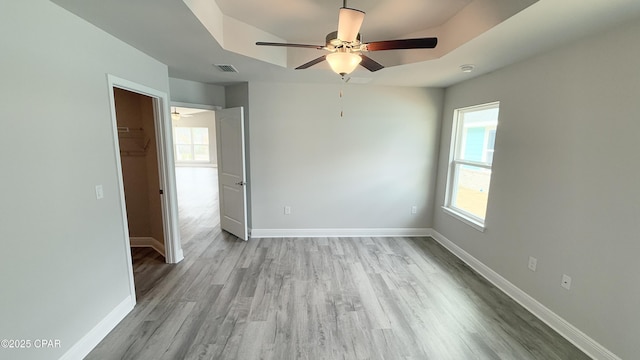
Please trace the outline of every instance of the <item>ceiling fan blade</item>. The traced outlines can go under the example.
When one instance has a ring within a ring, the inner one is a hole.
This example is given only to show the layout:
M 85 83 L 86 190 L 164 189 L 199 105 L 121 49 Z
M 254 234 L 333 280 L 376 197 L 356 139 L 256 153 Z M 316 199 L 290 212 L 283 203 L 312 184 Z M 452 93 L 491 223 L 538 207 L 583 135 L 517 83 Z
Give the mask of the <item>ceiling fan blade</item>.
M 324 55 L 297 67 L 296 70 L 305 69 L 306 69 L 323 61 L 326 59 L 326 55 Z
M 384 66 L 372 59 L 364 55 L 360 55 L 362 59 L 360 63 L 361 66 L 372 72 L 374 72 L 380 70 L 384 68 Z
M 364 19 L 365 13 L 359 10 L 343 7 L 339 11 L 338 29 L 337 36 L 338 39 L 344 42 L 352 42 L 356 40 L 358 34 Z
M 263 46 L 268 46 L 289 47 L 310 48 L 319 49 L 323 49 L 324 47 L 325 46 L 315 45 L 303 44 L 285 43 L 265 42 L 256 42 L 256 45 Z
M 437 44 L 438 40 L 434 36 L 429 38 L 400 39 L 396 40 L 380 41 L 368 43 L 366 47 L 368 51 L 394 50 L 403 49 L 421 49 L 435 48 Z

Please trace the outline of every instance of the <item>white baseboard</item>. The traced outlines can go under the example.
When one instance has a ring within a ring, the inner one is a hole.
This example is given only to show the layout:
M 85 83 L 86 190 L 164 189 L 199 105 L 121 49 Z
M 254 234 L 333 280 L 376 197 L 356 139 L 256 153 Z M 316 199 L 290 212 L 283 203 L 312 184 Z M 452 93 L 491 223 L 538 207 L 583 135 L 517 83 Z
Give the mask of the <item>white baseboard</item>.
M 180 262 L 184 259 L 183 249 L 181 247 L 175 251 L 174 250 L 174 255 L 173 259 L 167 259 L 168 262 L 166 263 L 176 264 Z
M 216 168 L 218 167 L 217 164 L 203 163 L 175 163 L 175 167 L 195 167 L 200 168 L 204 167 L 211 168 Z
M 103 319 L 68 350 L 59 360 L 73 360 L 82 359 L 90 353 L 109 333 L 119 323 L 131 312 L 135 305 L 135 302 L 131 296 L 128 296 L 118 305 Z
M 152 248 L 162 255 L 166 257 L 165 247 L 163 243 L 152 237 L 130 237 L 130 247 L 148 247 Z
M 252 229 L 250 238 L 279 238 L 302 237 L 370 237 L 422 237 L 431 235 L 431 230 L 427 228 L 380 228 L 358 229 L 347 228 L 343 229 Z
M 441 234 L 434 230 L 431 230 L 431 237 L 489 281 L 507 295 L 524 307 L 534 315 L 592 358 L 598 360 L 621 360 L 620 358 L 558 315 L 533 298 L 461 248 Z

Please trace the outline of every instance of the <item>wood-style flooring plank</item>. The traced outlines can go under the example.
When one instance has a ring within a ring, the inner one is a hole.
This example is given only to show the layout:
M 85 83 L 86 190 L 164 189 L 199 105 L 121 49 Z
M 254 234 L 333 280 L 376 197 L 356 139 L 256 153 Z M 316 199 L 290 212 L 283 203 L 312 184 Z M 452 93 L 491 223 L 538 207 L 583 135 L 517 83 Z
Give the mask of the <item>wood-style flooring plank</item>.
M 580 360 L 588 357 L 430 238 L 309 238 L 255 239 L 245 242 L 219 230 L 216 168 L 177 168 L 180 223 L 185 258 L 180 264 L 169 265 L 153 250 L 132 248 L 137 304 L 133 311 L 88 355 L 87 359 L 199 360 L 203 359 L 318 360 L 332 359 L 355 360 L 456 360 L 460 359 L 503 360 Z

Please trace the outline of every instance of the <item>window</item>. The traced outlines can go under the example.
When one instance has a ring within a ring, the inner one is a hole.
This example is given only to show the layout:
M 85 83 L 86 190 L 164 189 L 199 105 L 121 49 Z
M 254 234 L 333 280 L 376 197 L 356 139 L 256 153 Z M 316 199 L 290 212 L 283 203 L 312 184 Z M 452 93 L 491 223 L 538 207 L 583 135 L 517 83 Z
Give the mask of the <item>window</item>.
M 210 162 L 209 141 L 208 128 L 190 127 L 174 127 L 175 135 L 174 134 L 175 143 L 175 156 L 177 162 Z
M 459 218 L 480 230 L 483 230 L 487 206 L 491 175 L 495 141 L 498 122 L 499 102 L 455 110 L 448 176 L 446 198 L 444 208 L 447 212 Z

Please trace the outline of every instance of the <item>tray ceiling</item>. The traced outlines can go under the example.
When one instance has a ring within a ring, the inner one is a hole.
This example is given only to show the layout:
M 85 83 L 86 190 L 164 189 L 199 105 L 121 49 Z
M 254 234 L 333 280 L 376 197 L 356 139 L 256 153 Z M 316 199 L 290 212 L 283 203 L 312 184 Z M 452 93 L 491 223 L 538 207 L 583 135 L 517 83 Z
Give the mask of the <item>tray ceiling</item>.
M 245 0 L 241 1 L 221 0 L 50 0 L 167 65 L 171 77 L 208 83 L 225 84 L 249 81 L 263 81 L 339 83 L 341 79 L 321 64 L 300 72 L 293 68 L 320 55 L 317 50 L 299 49 L 271 49 L 255 46 L 255 41 L 272 41 L 322 43 L 326 34 L 336 29 L 338 9 L 343 2 L 332 0 Z M 353 84 L 445 87 L 497 69 L 630 19 L 640 17 L 640 0 L 583 1 L 577 0 L 350 0 L 347 5 L 367 12 L 361 32 L 365 41 L 383 40 L 406 37 L 437 36 L 439 40 L 438 48 L 430 50 L 379 51 L 368 55 L 388 67 L 373 74 L 359 68 L 353 74 Z M 232 64 L 240 73 L 221 73 L 213 64 Z M 477 65 L 472 73 L 461 73 L 460 65 L 469 63 Z

